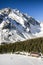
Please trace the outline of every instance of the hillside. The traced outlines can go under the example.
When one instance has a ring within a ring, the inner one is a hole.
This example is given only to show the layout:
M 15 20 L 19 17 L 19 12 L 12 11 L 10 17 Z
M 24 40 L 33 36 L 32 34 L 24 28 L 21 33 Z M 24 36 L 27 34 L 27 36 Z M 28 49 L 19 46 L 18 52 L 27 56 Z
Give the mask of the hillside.
M 33 39 L 25 41 L 20 42 L 10 43 L 8 44 L 4 43 L 1 45 L 0 46 L 0 54 L 3 53 L 13 53 L 18 51 L 22 52 L 20 51 L 24 52 L 22 51 L 27 52 L 36 52 L 41 53 L 39 52 L 43 53 L 43 38 L 35 38 L 37 39 Z

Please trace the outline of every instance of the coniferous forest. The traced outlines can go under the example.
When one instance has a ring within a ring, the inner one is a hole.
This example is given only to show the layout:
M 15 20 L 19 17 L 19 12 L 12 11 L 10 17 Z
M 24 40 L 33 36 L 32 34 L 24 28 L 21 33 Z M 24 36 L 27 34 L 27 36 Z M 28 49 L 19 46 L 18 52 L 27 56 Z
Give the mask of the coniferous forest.
M 43 38 L 34 38 L 36 39 L 32 39 L 20 42 L 10 43 L 9 44 L 3 43 L 0 45 L 0 54 L 7 53 L 11 53 L 12 52 L 13 53 L 19 51 L 32 52 L 32 51 L 35 52 L 39 52 L 43 53 Z

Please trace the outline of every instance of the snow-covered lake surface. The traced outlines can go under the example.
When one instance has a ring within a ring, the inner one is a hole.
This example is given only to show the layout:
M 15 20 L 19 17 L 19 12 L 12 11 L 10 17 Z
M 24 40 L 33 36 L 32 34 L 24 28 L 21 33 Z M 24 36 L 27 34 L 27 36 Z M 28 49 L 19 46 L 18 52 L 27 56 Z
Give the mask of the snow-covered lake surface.
M 13 54 L 0 54 L 0 65 L 43 65 L 43 60 L 41 58 L 37 58 L 28 56 L 21 55 Z

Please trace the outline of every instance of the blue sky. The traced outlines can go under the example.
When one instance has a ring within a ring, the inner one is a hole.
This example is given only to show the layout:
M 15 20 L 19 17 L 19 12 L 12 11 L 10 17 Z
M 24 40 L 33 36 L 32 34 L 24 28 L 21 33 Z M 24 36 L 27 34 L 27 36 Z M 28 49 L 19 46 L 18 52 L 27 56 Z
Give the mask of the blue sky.
M 0 9 L 8 7 L 12 8 L 16 8 L 20 10 L 21 12 L 26 13 L 31 16 L 35 18 L 36 20 L 43 21 L 43 0 L 1 0 L 0 3 Z

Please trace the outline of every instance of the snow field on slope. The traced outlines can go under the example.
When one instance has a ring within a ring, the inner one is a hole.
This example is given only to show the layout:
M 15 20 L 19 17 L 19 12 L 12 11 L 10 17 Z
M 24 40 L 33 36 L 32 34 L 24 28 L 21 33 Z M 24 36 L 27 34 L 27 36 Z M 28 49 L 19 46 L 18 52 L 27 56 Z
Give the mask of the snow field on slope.
M 43 65 L 43 60 L 40 58 L 33 57 L 29 56 L 20 55 L 14 54 L 0 54 L 0 65 Z

